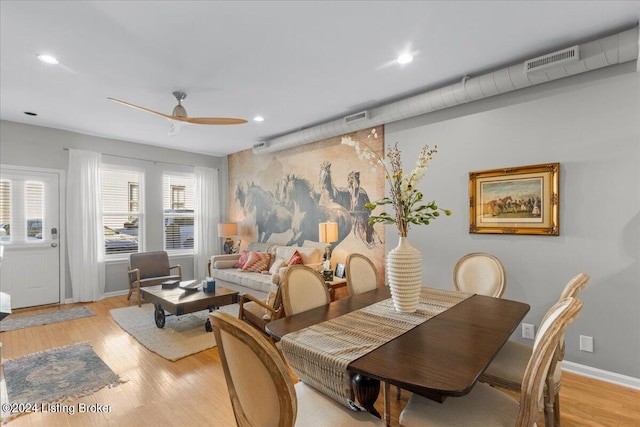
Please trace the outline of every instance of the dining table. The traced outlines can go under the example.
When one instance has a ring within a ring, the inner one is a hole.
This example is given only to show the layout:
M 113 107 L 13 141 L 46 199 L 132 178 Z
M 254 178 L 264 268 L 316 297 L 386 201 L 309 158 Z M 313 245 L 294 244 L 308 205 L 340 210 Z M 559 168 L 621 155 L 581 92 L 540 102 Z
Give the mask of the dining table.
M 352 393 L 362 407 L 379 417 L 374 407 L 383 383 L 384 417 L 386 424 L 390 424 L 390 386 L 393 385 L 439 402 L 469 393 L 487 367 L 530 309 L 528 304 L 512 300 L 424 287 L 421 292 L 421 302 L 428 305 L 415 316 L 395 312 L 388 287 L 379 287 L 374 290 L 340 299 L 322 306 L 268 323 L 265 329 L 279 345 L 283 354 L 297 376 L 307 382 L 344 404 L 340 396 L 341 390 L 322 390 L 322 384 L 317 384 L 318 374 L 325 377 L 345 367 Z M 340 327 L 357 329 L 363 315 L 373 320 L 371 328 L 362 330 L 356 339 L 358 348 L 352 359 L 342 357 L 346 351 L 337 351 L 343 359 L 339 367 L 333 366 L 333 358 L 323 354 L 322 340 L 343 341 L 350 339 L 351 332 Z M 401 324 L 396 333 L 389 333 L 386 329 L 394 329 Z M 306 353 L 316 353 L 313 358 Z M 348 406 L 354 406 L 350 400 Z

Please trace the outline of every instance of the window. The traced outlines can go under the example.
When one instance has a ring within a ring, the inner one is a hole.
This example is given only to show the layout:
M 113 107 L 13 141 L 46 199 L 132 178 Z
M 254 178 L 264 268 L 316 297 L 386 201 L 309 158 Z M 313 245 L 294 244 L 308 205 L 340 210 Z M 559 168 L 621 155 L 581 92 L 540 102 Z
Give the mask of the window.
M 105 249 L 106 255 L 113 255 L 139 252 L 139 241 L 141 241 L 143 226 L 143 213 L 141 209 L 142 203 L 139 190 L 142 183 L 143 174 L 135 170 L 123 169 L 113 166 L 104 165 L 101 170 L 103 213 L 103 222 Z
M 183 185 L 171 185 L 171 209 L 184 209 L 185 205 L 186 195 L 186 187 Z
M 190 174 L 165 174 L 163 177 L 163 200 L 164 244 L 165 250 L 176 250 L 193 249 L 194 245 L 194 234 L 195 182 L 194 175 Z
M 0 181 L 0 241 L 10 241 L 11 202 L 11 181 L 4 179 Z
M 139 184 L 136 182 L 128 182 L 129 194 L 129 212 L 135 212 L 139 211 Z

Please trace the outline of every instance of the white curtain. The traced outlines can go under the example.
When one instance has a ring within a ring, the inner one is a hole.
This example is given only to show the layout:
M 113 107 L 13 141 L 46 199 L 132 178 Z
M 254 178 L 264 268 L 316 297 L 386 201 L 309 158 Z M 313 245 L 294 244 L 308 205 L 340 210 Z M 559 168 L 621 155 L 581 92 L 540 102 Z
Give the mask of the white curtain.
M 220 253 L 221 242 L 217 230 L 217 225 L 220 221 L 219 184 L 218 170 L 205 167 L 195 166 L 195 215 L 196 217 L 194 231 L 195 236 L 194 275 L 196 279 L 208 276 L 207 269 L 207 262 L 212 255 Z
M 69 149 L 69 158 L 66 211 L 67 216 L 68 253 L 70 269 L 70 275 L 74 302 L 82 302 L 95 301 L 103 297 L 105 286 L 104 253 L 104 234 L 102 220 L 101 178 L 101 154 L 83 150 Z

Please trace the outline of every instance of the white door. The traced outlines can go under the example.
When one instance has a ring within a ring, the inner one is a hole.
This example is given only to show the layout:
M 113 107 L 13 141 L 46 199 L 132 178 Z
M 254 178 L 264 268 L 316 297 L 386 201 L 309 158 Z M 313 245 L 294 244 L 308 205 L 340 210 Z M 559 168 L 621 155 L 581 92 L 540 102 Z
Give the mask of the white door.
M 60 302 L 60 274 L 59 177 L 57 173 L 19 169 L 12 167 L 3 166 L 0 172 L 0 238 L 2 254 L 0 269 L 0 291 L 7 293 L 11 296 L 11 305 L 13 309 Z

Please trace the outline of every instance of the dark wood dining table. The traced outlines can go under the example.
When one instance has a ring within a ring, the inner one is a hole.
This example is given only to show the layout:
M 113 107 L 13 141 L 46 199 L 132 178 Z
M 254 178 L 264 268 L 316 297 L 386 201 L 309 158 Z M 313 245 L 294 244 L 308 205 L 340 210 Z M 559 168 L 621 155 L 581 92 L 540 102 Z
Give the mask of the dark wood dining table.
M 378 396 L 381 381 L 384 385 L 384 419 L 389 426 L 390 384 L 441 402 L 449 396 L 462 396 L 469 393 L 481 375 L 530 309 L 529 305 L 521 302 L 478 295 L 474 295 L 350 363 L 347 370 L 354 375 L 354 390 L 361 405 L 375 413 L 373 406 Z M 389 287 L 382 287 L 365 293 L 341 299 L 324 306 L 271 322 L 266 327 L 267 332 L 277 341 L 285 335 L 342 315 L 386 299 L 390 298 Z

